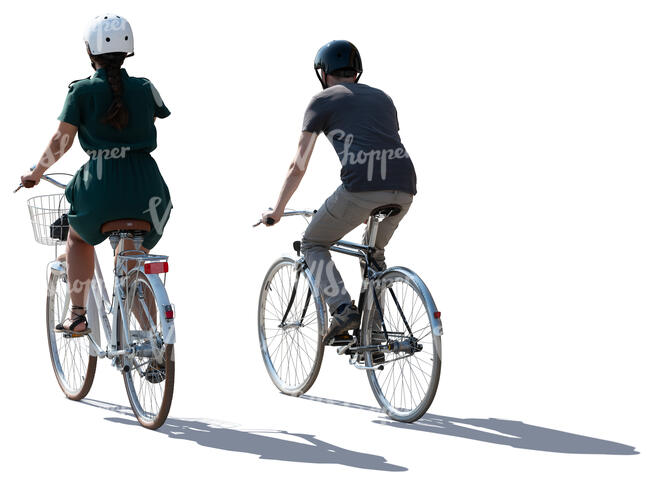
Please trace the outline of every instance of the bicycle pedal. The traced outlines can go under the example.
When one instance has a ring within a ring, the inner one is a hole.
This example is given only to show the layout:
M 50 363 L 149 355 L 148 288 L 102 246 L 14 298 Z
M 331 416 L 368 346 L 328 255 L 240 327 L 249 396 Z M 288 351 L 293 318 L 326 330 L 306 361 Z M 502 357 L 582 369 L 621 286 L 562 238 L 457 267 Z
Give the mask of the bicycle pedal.
M 385 353 L 380 351 L 376 351 L 372 353 L 372 364 L 375 365 L 382 365 L 385 363 Z M 365 361 L 365 353 L 361 353 L 359 356 L 358 361 L 360 363 L 364 363 Z M 383 369 L 383 365 L 382 367 L 381 369 Z
M 335 336 L 331 339 L 327 345 L 334 346 L 340 346 L 349 344 L 354 342 L 354 337 L 347 333 Z
M 346 344 L 341 346 L 337 348 L 337 354 L 339 355 L 348 354 L 352 354 L 350 353 L 350 349 L 355 343 L 356 345 L 356 339 L 353 338 L 353 339 Z
M 89 334 L 82 334 L 71 332 L 63 332 L 63 338 L 68 339 L 79 338 L 87 336 Z

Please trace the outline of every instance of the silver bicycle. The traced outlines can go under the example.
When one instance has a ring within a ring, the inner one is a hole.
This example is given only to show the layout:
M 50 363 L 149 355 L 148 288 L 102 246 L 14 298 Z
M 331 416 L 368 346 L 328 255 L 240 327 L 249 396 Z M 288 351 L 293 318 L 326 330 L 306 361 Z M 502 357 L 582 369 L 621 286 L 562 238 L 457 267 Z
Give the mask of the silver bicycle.
M 121 220 L 104 223 L 102 231 L 109 234 L 109 239 L 115 254 L 113 293 L 109 298 L 96 254 L 94 275 L 90 285 L 87 306 L 87 321 L 91 333 L 83 335 L 70 332 L 55 332 L 56 326 L 65 320 L 70 308 L 70 298 L 65 255 L 58 255 L 58 247 L 64 243 L 68 233 L 67 214 L 69 207 L 64 193 L 33 196 L 27 202 L 35 239 L 38 243 L 55 247 L 55 258 L 47 267 L 46 327 L 51 360 L 56 378 L 64 394 L 72 400 L 81 400 L 88 394 L 93 382 L 98 358 L 110 358 L 114 367 L 122 373 L 130 405 L 138 421 L 146 428 L 155 429 L 164 424 L 169 412 L 173 394 L 175 369 L 174 352 L 175 335 L 174 308 L 169 300 L 161 274 L 167 275 L 168 267 L 168 256 L 147 254 L 141 247 L 144 236 L 151 228 L 149 222 L 138 220 Z M 59 188 L 67 187 L 50 176 L 70 174 L 51 174 L 41 177 Z M 102 349 L 100 327 L 108 344 Z M 126 240 L 132 241 L 133 249 L 125 249 Z
M 360 259 L 363 282 L 358 302 L 362 314 L 361 327 L 352 334 L 337 336 L 331 344 L 337 347 L 337 354 L 349 356 L 349 363 L 358 369 L 365 370 L 375 397 L 387 415 L 397 421 L 412 422 L 418 419 L 428 410 L 435 396 L 440 378 L 442 325 L 441 316 L 427 287 L 415 272 L 404 267 L 380 268 L 373 257 L 378 225 L 382 220 L 399 212 L 402 208 L 396 204 L 375 208 L 368 220 L 365 239 L 367 245 L 341 240 L 330 246 L 331 251 Z M 304 394 L 314 383 L 320 370 L 325 346 L 322 339 L 326 332 L 328 320 L 324 299 L 306 262 L 300 255 L 300 242 L 296 241 L 293 246 L 298 257 L 283 257 L 273 263 L 265 276 L 260 293 L 258 312 L 258 330 L 261 350 L 266 368 L 275 386 L 283 393 L 294 396 Z M 302 216 L 306 221 L 316 211 L 286 211 L 282 216 Z

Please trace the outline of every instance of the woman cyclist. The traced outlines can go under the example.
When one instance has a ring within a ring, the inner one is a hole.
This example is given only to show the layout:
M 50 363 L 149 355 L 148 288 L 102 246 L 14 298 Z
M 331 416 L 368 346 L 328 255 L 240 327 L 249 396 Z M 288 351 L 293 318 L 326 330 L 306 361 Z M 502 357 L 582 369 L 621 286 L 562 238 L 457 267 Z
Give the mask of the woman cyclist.
M 149 79 L 129 76 L 121 67 L 126 57 L 133 56 L 133 32 L 127 20 L 117 15 L 108 14 L 92 19 L 84 37 L 88 54 L 95 73 L 91 77 L 71 83 L 63 109 L 59 117 L 60 125 L 35 168 L 20 179 L 24 187 L 32 187 L 38 184 L 43 173 L 57 161 L 71 146 L 78 132 L 81 147 L 91 157 L 77 172 L 66 188 L 65 195 L 70 204 L 66 259 L 72 307 L 70 317 L 56 327 L 59 332 L 89 333 L 85 304 L 94 270 L 94 247 L 108 237 L 100 229 L 105 222 L 123 219 L 135 219 L 149 222 L 151 230 L 144 235 L 143 251 L 151 250 L 161 237 L 172 206 L 167 186 L 150 154 L 156 147 L 155 118 L 166 118 L 170 113 Z

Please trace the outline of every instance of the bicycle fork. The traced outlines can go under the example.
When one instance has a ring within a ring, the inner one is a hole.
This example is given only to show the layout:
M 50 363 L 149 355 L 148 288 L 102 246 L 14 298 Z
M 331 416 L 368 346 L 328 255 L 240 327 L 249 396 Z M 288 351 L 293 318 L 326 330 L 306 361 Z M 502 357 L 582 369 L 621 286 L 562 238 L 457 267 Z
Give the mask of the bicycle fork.
M 296 276 L 291 295 L 279 327 L 283 329 L 290 327 L 302 327 L 303 325 L 304 318 L 307 312 L 311 297 L 312 292 L 309 286 L 304 305 L 301 313 L 300 320 L 294 323 L 286 323 L 286 320 L 294 303 L 296 296 L 301 273 L 302 273 L 304 262 L 298 262 L 296 265 Z

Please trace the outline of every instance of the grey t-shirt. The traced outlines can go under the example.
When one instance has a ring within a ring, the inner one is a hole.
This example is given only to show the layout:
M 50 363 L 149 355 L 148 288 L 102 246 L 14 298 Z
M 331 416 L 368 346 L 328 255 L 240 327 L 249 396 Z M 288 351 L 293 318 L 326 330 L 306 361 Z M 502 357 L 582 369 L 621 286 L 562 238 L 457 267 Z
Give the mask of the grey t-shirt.
M 344 186 L 348 191 L 357 192 L 383 190 L 399 190 L 412 194 L 416 194 L 416 175 L 412 162 L 401 141 L 398 133 L 399 127 L 396 110 L 391 98 L 382 91 L 364 84 L 344 83 L 330 87 L 313 97 L 305 113 L 302 131 L 316 133 L 324 132 L 334 147 L 342 164 L 340 176 Z

